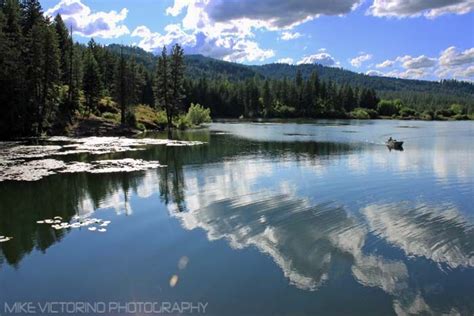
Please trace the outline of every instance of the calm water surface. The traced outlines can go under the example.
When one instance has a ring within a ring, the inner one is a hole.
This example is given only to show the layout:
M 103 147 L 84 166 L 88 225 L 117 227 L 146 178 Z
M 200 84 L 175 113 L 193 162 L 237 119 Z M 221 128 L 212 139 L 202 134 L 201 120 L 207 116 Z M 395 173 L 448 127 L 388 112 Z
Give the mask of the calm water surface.
M 208 302 L 208 315 L 337 315 L 474 314 L 474 124 L 470 122 L 361 121 L 318 121 L 314 124 L 238 123 L 214 123 L 207 129 L 177 133 L 178 139 L 205 141 L 203 145 L 184 147 L 149 146 L 145 150 L 99 155 L 92 159 L 112 159 L 132 158 L 158 161 L 168 167 L 135 172 L 96 174 L 85 173 L 55 174 L 34 182 L 0 181 L 0 235 L 15 238 L 0 244 L 0 315 L 5 302 L 97 301 Z M 90 232 L 87 228 L 56 230 L 35 221 L 59 216 L 69 221 L 74 215 L 89 216 L 112 221 L 105 233 Z M 388 135 L 405 141 L 404 151 L 391 151 L 382 144 Z M 58 157 L 62 160 L 88 161 L 92 157 L 84 153 Z

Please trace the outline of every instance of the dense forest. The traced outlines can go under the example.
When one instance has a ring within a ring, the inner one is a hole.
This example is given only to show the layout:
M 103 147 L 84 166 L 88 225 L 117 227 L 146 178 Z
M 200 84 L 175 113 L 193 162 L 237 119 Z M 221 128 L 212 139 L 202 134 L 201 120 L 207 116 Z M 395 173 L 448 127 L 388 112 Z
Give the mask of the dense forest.
M 459 119 L 471 118 L 474 102 L 474 84 L 454 81 L 431 82 L 367 76 L 336 68 L 324 67 L 320 65 L 298 65 L 274 64 L 259 66 L 249 66 L 221 61 L 197 55 L 186 56 L 179 45 L 175 45 L 168 55 L 165 47 L 159 57 L 138 48 L 119 45 L 102 46 L 91 39 L 87 45 L 75 43 L 60 14 L 52 19 L 45 16 L 38 0 L 0 0 L 0 95 L 1 114 L 0 119 L 0 138 L 6 138 L 67 132 L 76 120 L 93 117 L 111 120 L 122 126 L 145 127 L 172 125 L 182 127 L 193 125 L 186 120 L 201 116 L 202 108 L 190 104 L 198 103 L 209 109 L 214 117 L 284 118 L 293 117 L 361 118 L 394 117 L 437 119 L 452 117 Z

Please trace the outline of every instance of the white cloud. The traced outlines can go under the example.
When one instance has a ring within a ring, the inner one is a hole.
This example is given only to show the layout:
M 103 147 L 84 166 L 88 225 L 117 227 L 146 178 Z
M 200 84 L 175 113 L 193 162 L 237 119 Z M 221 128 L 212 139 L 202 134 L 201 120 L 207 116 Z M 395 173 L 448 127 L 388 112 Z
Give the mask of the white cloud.
M 474 48 L 467 49 L 463 51 L 459 51 L 456 47 L 452 46 L 441 52 L 439 59 L 439 67 L 436 72 L 436 75 L 441 78 L 446 78 L 448 77 L 465 80 L 474 80 Z
M 361 67 L 362 63 L 371 59 L 372 57 L 372 55 L 370 54 L 363 54 L 354 58 L 350 61 L 351 65 L 358 68 Z
M 429 74 L 430 73 L 422 69 L 408 69 L 404 71 L 394 70 L 385 74 L 385 76 L 406 79 L 421 79 L 428 76 Z
M 142 38 L 138 45 L 140 47 L 147 51 L 155 51 L 162 48 L 164 46 L 173 45 L 171 44 L 178 43 L 184 46 L 192 45 L 196 45 L 196 39 L 194 35 L 185 33 L 178 24 L 170 24 L 165 27 L 165 35 L 155 32 L 151 32 L 147 27 L 142 25 L 138 27 L 133 31 L 131 35 L 135 37 L 140 37 Z
M 366 75 L 371 76 L 383 76 L 386 75 L 382 72 L 375 70 L 368 70 L 366 73 Z
M 453 45 L 442 52 L 439 60 L 441 65 L 446 66 L 457 66 L 474 63 L 474 47 L 466 50 L 462 52 L 458 52 L 458 50 Z
M 324 66 L 334 66 L 339 64 L 331 55 L 325 52 L 321 52 L 319 53 L 303 57 L 297 64 L 299 65 L 302 64 L 316 64 L 314 63 L 320 64 Z
M 375 0 L 369 9 L 368 13 L 380 17 L 396 17 L 400 18 L 405 17 L 414 17 L 423 15 L 429 18 L 434 18 L 446 14 L 465 14 L 474 10 L 474 0 L 433 0 L 429 1 L 425 0 L 412 0 L 408 1 L 404 0 Z
M 376 65 L 376 68 L 387 68 L 393 66 L 393 65 L 395 62 L 391 60 L 385 60 L 385 61 Z
M 427 68 L 432 67 L 436 65 L 437 59 L 435 58 L 430 58 L 424 55 L 418 56 L 419 57 L 414 57 L 407 55 L 405 55 L 405 56 L 397 58 L 397 61 L 400 61 L 405 69 L 414 69 Z
M 173 6 L 166 9 L 166 14 L 169 15 L 174 16 L 178 16 L 183 10 L 185 8 L 193 1 L 191 0 L 175 0 Z
M 94 12 L 79 0 L 62 0 L 55 6 L 47 10 L 45 14 L 52 17 L 60 14 L 68 27 L 72 26 L 74 32 L 82 36 L 89 37 L 116 38 L 129 33 L 129 29 L 123 23 L 126 18 L 128 13 L 128 9 L 124 8 L 119 12 L 115 11 L 105 12 Z
M 302 34 L 298 32 L 293 33 L 288 31 L 286 31 L 281 34 L 280 39 L 288 41 L 286 40 L 289 40 L 296 39 L 302 36 Z
M 280 58 L 282 59 L 278 59 L 277 62 L 278 63 L 293 64 L 294 62 L 295 61 L 291 58 Z

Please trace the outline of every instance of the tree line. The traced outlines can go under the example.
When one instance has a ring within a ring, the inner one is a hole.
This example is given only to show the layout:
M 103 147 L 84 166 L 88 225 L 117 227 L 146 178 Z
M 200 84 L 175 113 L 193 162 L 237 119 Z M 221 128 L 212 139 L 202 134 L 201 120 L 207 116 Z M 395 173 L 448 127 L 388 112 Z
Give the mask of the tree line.
M 279 117 L 306 117 L 311 118 L 326 117 L 330 118 L 345 117 L 345 113 L 350 112 L 359 107 L 376 110 L 379 99 L 375 90 L 355 87 L 348 85 L 338 85 L 331 80 L 324 81 L 319 79 L 318 74 L 314 71 L 308 79 L 303 79 L 301 72 L 297 72 L 294 80 L 286 78 L 278 80 L 263 79 L 257 76 L 242 81 L 214 80 L 209 80 L 205 78 L 197 79 L 187 79 L 184 84 L 187 92 L 186 102 L 196 102 L 209 106 L 213 115 L 220 117 L 237 117 L 241 116 L 253 118 L 260 117 L 266 118 Z

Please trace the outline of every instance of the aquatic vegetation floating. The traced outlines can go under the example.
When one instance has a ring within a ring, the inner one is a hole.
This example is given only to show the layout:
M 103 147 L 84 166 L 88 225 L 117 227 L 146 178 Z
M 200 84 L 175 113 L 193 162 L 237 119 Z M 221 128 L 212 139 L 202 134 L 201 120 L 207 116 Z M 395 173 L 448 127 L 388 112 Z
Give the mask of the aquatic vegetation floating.
M 70 222 L 63 222 L 60 220 L 50 220 L 52 219 L 39 220 L 35 223 L 40 224 L 50 224 L 52 229 L 59 230 L 70 228 L 75 228 L 88 227 L 88 230 L 93 231 L 105 232 L 107 231 L 106 227 L 112 222 L 109 220 L 106 221 L 101 219 L 95 218 L 82 217 L 75 215 Z M 103 228 L 99 228 L 95 226 L 90 225 L 97 225 Z M 56 216 L 53 218 L 60 218 L 60 216 Z
M 192 146 L 204 144 L 204 142 L 196 141 L 183 141 L 163 139 L 141 138 L 143 139 L 120 137 L 93 137 L 79 138 L 57 137 L 52 137 L 44 140 L 55 145 L 28 145 L 20 144 L 0 143 L 0 155 L 5 163 L 11 160 L 22 159 L 43 158 L 45 157 L 86 153 L 96 155 L 120 152 L 143 150 L 147 146 L 154 145 L 177 146 Z
M 20 161 L 17 165 L 12 163 L 0 168 L 0 182 L 8 180 L 15 181 L 36 181 L 50 175 L 61 173 L 76 173 L 80 172 L 95 173 L 105 173 L 128 172 L 139 171 L 164 167 L 157 161 L 147 161 L 140 159 L 125 158 L 116 160 L 100 160 L 89 162 L 67 162 L 51 159 L 36 160 L 27 162 Z M 62 220 L 59 216 L 57 220 Z

